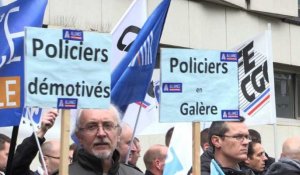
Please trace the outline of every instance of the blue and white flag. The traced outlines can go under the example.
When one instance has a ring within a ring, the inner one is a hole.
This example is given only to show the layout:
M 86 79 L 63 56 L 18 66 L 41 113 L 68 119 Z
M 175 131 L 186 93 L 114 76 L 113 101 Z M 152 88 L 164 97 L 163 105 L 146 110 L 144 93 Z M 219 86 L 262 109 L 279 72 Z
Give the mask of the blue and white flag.
M 26 107 L 28 108 L 24 108 L 23 113 L 21 120 L 20 125 L 27 125 L 32 127 L 33 129 L 33 131 L 37 131 L 40 124 L 40 121 L 43 110 L 42 108 L 34 108 Z
M 112 50 L 111 69 L 113 73 L 113 71 L 128 52 L 131 46 L 147 19 L 147 0 L 134 0 L 120 20 L 111 32 L 112 36 Z M 122 121 L 129 124 L 133 129 L 136 126 L 135 134 L 139 134 L 142 130 L 154 120 L 157 115 L 158 119 L 158 112 L 157 103 L 154 97 L 151 96 L 147 93 L 144 100 L 145 101 L 132 103 L 126 108 L 126 111 L 123 116 Z M 138 113 L 140 120 L 137 120 Z M 151 90 L 150 86 L 147 91 Z M 137 126 L 136 123 L 137 121 L 139 121 Z
M 111 98 L 113 103 L 118 107 L 122 108 L 133 102 L 143 101 L 149 84 L 156 61 L 156 55 L 165 20 L 168 10 L 170 4 L 170 0 L 163 0 L 150 16 L 140 31 L 136 39 L 131 46 L 128 53 L 126 55 L 121 61 L 112 74 L 111 87 Z
M 225 175 L 221 168 L 220 167 L 214 159 L 212 159 L 210 165 L 210 169 L 211 173 L 209 174 L 214 175 Z
M 140 30 L 144 24 L 147 19 L 147 1 L 145 0 L 134 0 L 130 6 L 117 24 L 111 32 L 112 36 L 112 54 L 111 52 L 112 59 L 110 65 L 111 63 L 111 70 L 113 71 L 128 52 L 132 44 L 136 38 Z
M 45 10 L 47 4 L 47 0 L 23 0 L 21 1 L 16 1 L 0 8 L 0 95 L 0 126 L 14 126 L 19 125 L 24 104 L 24 55 L 23 51 L 24 35 L 24 27 L 28 26 L 41 27 Z
M 165 164 L 163 175 L 186 175 L 192 166 L 192 123 L 188 122 L 190 123 L 177 123 L 174 129 L 170 143 L 166 161 Z M 183 150 L 184 147 L 184 152 Z

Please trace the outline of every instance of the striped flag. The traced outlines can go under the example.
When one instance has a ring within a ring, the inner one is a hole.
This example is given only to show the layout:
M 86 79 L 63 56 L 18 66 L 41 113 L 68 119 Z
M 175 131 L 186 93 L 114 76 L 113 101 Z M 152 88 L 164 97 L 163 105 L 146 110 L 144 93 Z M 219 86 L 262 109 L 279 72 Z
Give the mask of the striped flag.
M 251 125 L 268 124 L 272 124 L 276 123 L 275 93 L 274 86 L 273 57 L 272 59 L 271 32 L 268 30 L 239 45 L 234 50 L 238 51 L 239 88 L 240 114 L 246 118 L 246 124 Z

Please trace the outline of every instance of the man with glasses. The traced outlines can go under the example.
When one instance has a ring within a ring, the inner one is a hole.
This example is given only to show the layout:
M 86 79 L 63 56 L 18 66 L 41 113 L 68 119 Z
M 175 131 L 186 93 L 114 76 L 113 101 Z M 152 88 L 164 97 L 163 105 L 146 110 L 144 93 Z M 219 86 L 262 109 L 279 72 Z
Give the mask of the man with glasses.
M 108 109 L 87 109 L 81 110 L 79 116 L 76 121 L 76 125 L 75 132 L 78 139 L 81 145 L 77 152 L 77 160 L 70 165 L 69 174 L 72 175 L 99 175 L 97 174 L 106 175 L 142 175 L 142 173 L 138 171 L 133 168 L 119 162 L 120 154 L 116 149 L 117 145 L 120 140 L 121 129 L 120 126 L 120 120 L 119 113 L 115 107 L 112 106 Z
M 240 168 L 239 163 L 247 159 L 248 146 L 251 141 L 249 134 L 248 129 L 244 122 L 244 118 L 242 116 L 239 121 L 218 121 L 212 122 L 211 126 L 209 130 L 209 141 L 212 148 L 212 155 L 221 168 L 225 175 L 253 175 L 253 172 L 251 170 L 243 171 Z M 201 162 L 204 166 L 209 167 L 211 159 L 202 159 L 206 154 L 204 153 L 201 157 Z M 201 168 L 201 175 L 210 175 L 210 169 L 208 168 Z
M 52 175 L 57 174 L 58 174 L 59 167 L 60 161 L 60 141 L 56 140 L 50 140 L 52 141 L 48 141 L 42 144 L 41 148 L 42 150 L 48 174 Z M 40 158 L 40 162 L 42 162 L 41 157 L 38 158 Z

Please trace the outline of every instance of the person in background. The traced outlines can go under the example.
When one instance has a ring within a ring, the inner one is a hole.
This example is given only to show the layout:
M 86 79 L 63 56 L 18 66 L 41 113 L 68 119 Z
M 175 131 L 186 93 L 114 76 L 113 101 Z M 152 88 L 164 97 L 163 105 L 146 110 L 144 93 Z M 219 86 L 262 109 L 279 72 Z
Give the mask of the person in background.
M 140 171 L 141 172 L 143 171 L 141 170 L 137 167 L 137 162 L 140 157 L 141 147 L 139 139 L 136 137 L 134 137 L 133 144 L 135 145 L 136 149 L 136 151 L 132 152 L 131 159 L 127 162 L 131 165 L 136 169 Z
M 257 131 L 253 129 L 249 129 L 249 135 L 251 136 L 252 142 L 254 142 L 262 144 L 261 137 L 260 133 Z M 265 160 L 265 170 L 269 168 L 271 164 L 273 164 L 275 162 L 275 158 L 271 157 L 266 153 L 265 154 L 266 158 L 267 156 L 267 160 Z
M 249 144 L 247 157 L 248 157 L 245 161 L 241 163 L 241 168 L 244 169 L 251 169 L 254 173 L 256 175 L 263 175 L 265 172 L 265 163 L 268 158 L 266 157 L 264 148 L 263 147 L 260 143 L 256 142 L 250 142 Z
M 143 158 L 146 168 L 146 170 L 145 175 L 163 175 L 163 171 L 165 163 L 166 157 L 167 157 L 168 147 L 163 145 L 155 144 L 157 145 L 152 145 L 145 153 Z
M 165 144 L 168 148 L 171 140 L 171 138 L 173 133 L 174 127 L 171 127 L 167 132 L 165 136 Z
M 287 138 L 283 144 L 282 149 L 281 157 L 278 161 L 271 165 L 265 174 L 266 175 L 299 175 L 300 173 L 300 137 L 298 136 Z
M 104 175 L 141 175 L 144 174 L 131 167 L 120 162 L 120 154 L 117 149 L 117 145 L 120 140 L 122 130 L 120 126 L 120 115 L 116 107 L 112 105 L 107 109 L 83 109 L 79 112 L 79 116 L 76 120 L 75 133 L 78 139 L 80 146 L 77 151 L 76 160 L 71 163 L 69 167 L 69 175 L 97 175 L 99 174 Z
M 77 161 L 76 160 L 77 147 L 78 147 L 76 143 L 72 143 L 69 147 L 69 160 L 71 164 L 73 161 Z
M 120 140 L 120 142 L 118 144 L 117 148 L 120 154 L 120 162 L 122 163 L 126 163 L 126 160 L 128 152 L 129 150 L 130 154 L 129 152 L 128 162 L 130 162 L 133 154 L 135 154 L 136 151 L 137 153 L 137 149 L 134 143 L 133 143 L 130 148 L 131 140 L 133 135 L 133 131 L 129 124 L 123 122 L 121 125 L 122 129 Z
M 7 164 L 7 163 L 9 152 L 10 145 L 11 139 L 7 136 L 3 134 L 0 134 L 0 175 L 4 175 Z
M 59 167 L 60 161 L 60 141 L 58 140 L 51 140 L 43 143 L 41 147 L 43 154 L 46 166 L 47 172 L 51 175 L 58 174 Z M 40 158 L 40 162 L 42 162 L 41 157 L 40 155 L 39 160 Z M 42 173 L 45 174 L 45 173 L 46 172 Z
M 17 147 L 16 152 L 13 159 L 12 170 L 12 174 L 15 175 L 26 175 L 41 174 L 37 171 L 33 172 L 35 171 L 30 170 L 30 166 L 33 160 L 37 154 L 39 150 L 36 142 L 34 134 L 33 134 L 29 137 L 24 139 L 22 143 Z M 51 141 L 44 146 L 42 145 L 44 144 L 46 139 L 44 137 L 47 132 L 54 124 L 58 114 L 56 109 L 51 109 L 44 113 L 44 114 L 41 118 L 41 125 L 36 134 L 37 134 L 38 140 L 39 142 L 42 146 L 42 151 L 46 150 L 45 146 L 49 147 L 48 144 L 50 144 L 55 147 L 59 146 L 59 143 L 58 146 L 56 141 L 55 144 L 57 145 L 52 145 Z M 44 152 L 44 157 L 46 158 L 45 162 L 47 168 L 50 167 L 48 174 L 51 175 L 58 174 L 58 168 L 54 170 L 51 169 L 56 166 L 52 166 L 50 159 L 56 159 L 54 158 L 49 158 L 47 161 L 47 157 Z M 57 153 L 55 153 L 54 157 L 59 157 L 59 150 L 57 155 Z M 56 164 L 57 160 L 52 161 Z M 48 154 L 51 156 L 53 155 Z M 57 150 L 57 148 L 54 149 Z
M 201 139 L 200 141 L 202 150 L 204 151 L 208 149 L 210 145 L 209 144 L 209 137 L 208 139 L 209 128 L 206 128 L 202 130 L 200 136 L 201 134 Z

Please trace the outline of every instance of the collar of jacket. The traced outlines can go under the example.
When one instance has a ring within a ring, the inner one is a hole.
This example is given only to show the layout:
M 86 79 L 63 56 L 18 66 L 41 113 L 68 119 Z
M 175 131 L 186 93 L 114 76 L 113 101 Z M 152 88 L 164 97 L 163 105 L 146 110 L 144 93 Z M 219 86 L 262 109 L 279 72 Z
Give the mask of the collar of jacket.
M 78 150 L 78 160 L 77 160 L 80 165 L 86 169 L 89 169 L 95 172 L 103 172 L 102 161 L 102 160 L 88 153 L 83 149 L 82 148 Z M 108 173 L 109 174 L 116 174 L 119 168 L 119 161 L 120 155 L 118 151 L 116 149 L 113 153 L 112 159 L 113 161 L 112 166 Z

